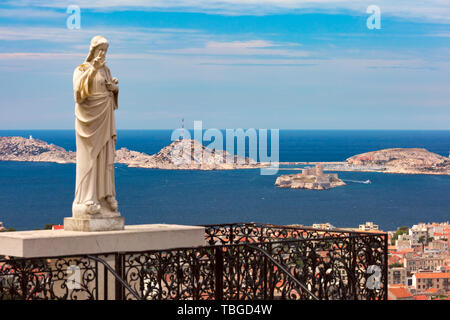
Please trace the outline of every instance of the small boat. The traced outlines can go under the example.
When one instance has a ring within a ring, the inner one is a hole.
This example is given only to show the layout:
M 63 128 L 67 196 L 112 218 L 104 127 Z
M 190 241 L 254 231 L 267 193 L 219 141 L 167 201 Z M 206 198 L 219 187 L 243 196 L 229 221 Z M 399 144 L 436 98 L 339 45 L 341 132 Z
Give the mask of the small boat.
M 367 180 L 362 183 L 366 184 L 370 184 L 372 182 L 369 180 Z

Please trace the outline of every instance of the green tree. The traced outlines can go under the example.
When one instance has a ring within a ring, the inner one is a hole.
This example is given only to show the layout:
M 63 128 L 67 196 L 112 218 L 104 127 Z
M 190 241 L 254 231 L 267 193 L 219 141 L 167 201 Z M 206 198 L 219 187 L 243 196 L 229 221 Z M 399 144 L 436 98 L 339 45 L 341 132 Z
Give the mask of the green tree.
M 425 243 L 427 242 L 427 238 L 425 236 L 421 236 L 420 238 L 419 236 L 418 243 L 422 244 L 422 250 L 424 250 Z
M 389 268 L 403 267 L 404 265 L 401 263 L 393 263 L 389 265 Z
M 398 228 L 392 239 L 391 244 L 393 244 L 394 245 L 396 240 L 397 240 L 399 236 L 403 234 L 407 234 L 409 232 L 409 228 L 406 226 L 402 226 Z

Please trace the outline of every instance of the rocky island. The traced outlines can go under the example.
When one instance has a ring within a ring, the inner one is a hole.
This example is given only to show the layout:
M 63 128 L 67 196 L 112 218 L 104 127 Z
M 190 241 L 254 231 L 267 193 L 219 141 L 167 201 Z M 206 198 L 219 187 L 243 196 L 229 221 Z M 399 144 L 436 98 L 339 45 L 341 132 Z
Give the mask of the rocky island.
M 319 164 L 312 168 L 307 168 L 303 169 L 301 174 L 284 175 L 280 176 L 276 179 L 275 185 L 286 188 L 299 189 L 324 190 L 327 190 L 335 187 L 347 185 L 343 181 L 338 178 L 337 174 L 323 174 L 323 166 Z
M 450 174 L 450 158 L 445 157 L 421 148 L 392 148 L 355 155 L 345 160 L 348 166 L 358 167 L 364 170 L 364 168 L 371 169 L 376 169 L 370 171 L 377 171 L 389 173 L 420 174 L 439 174 L 446 175 Z
M 0 161 L 20 161 L 43 162 L 70 163 L 75 163 L 76 156 L 75 152 L 65 150 L 65 149 L 38 139 L 33 139 L 30 135 L 30 138 L 16 137 L 0 137 Z
M 398 173 L 401 174 L 417 174 L 440 175 L 450 175 L 450 158 L 434 153 L 422 148 L 392 148 L 369 152 L 356 155 L 349 158 L 344 162 L 280 162 L 280 165 L 311 165 L 322 164 L 325 171 L 341 171 L 364 172 Z M 301 168 L 280 168 L 280 170 L 301 170 Z
M 247 157 L 241 157 L 230 154 L 223 150 L 213 150 L 206 147 L 198 141 L 190 139 L 181 139 L 173 142 L 159 151 L 159 152 L 153 155 L 148 155 L 144 153 L 133 151 L 123 148 L 116 152 L 116 162 L 126 164 L 131 167 L 148 168 L 154 168 L 172 170 L 222 170 L 241 169 L 258 168 L 266 166 Z
M 267 166 L 247 157 L 240 157 L 232 155 L 222 150 L 213 150 L 204 146 L 199 141 L 188 139 L 184 139 L 175 141 L 162 149 L 158 153 L 151 155 L 122 148 L 116 151 L 115 158 L 115 162 L 127 165 L 130 167 L 163 169 L 172 170 L 221 170 L 242 169 L 259 168 Z M 38 139 L 18 137 L 0 137 L 0 161 L 22 161 L 41 162 L 76 163 L 76 153 Z

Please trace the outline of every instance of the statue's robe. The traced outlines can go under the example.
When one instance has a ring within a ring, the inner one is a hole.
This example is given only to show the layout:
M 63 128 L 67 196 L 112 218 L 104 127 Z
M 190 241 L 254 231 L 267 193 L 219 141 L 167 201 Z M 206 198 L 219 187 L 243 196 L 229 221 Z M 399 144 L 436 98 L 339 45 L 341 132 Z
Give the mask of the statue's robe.
M 115 196 L 114 169 L 114 162 L 116 134 L 114 111 L 118 106 L 118 93 L 113 93 L 106 88 L 105 81 L 113 82 L 109 69 L 105 66 L 95 71 L 90 62 L 86 62 L 75 69 L 73 78 L 76 118 L 75 123 L 77 152 L 76 153 L 76 187 L 74 203 L 82 204 L 90 200 L 96 203 L 108 196 Z

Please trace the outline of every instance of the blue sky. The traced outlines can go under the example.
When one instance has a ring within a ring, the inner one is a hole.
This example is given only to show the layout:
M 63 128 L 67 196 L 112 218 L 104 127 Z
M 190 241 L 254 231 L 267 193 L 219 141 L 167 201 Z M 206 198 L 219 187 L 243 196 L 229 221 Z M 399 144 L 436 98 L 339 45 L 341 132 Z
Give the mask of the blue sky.
M 183 116 L 188 127 L 192 127 L 194 120 L 202 120 L 205 128 L 349 129 L 450 129 L 450 6 L 445 0 L 409 1 L 269 0 L 176 0 L 42 1 L 17 0 L 0 2 L 0 129 L 72 129 L 74 122 L 72 84 L 72 70 L 85 59 L 91 37 L 101 34 L 109 39 L 108 66 L 120 82 L 119 109 L 117 115 L 118 129 L 169 129 L 178 127 Z M 71 30 L 66 27 L 67 7 L 74 4 L 81 7 L 81 30 Z M 368 5 L 378 5 L 381 10 L 381 30 L 369 30 L 366 26 Z

